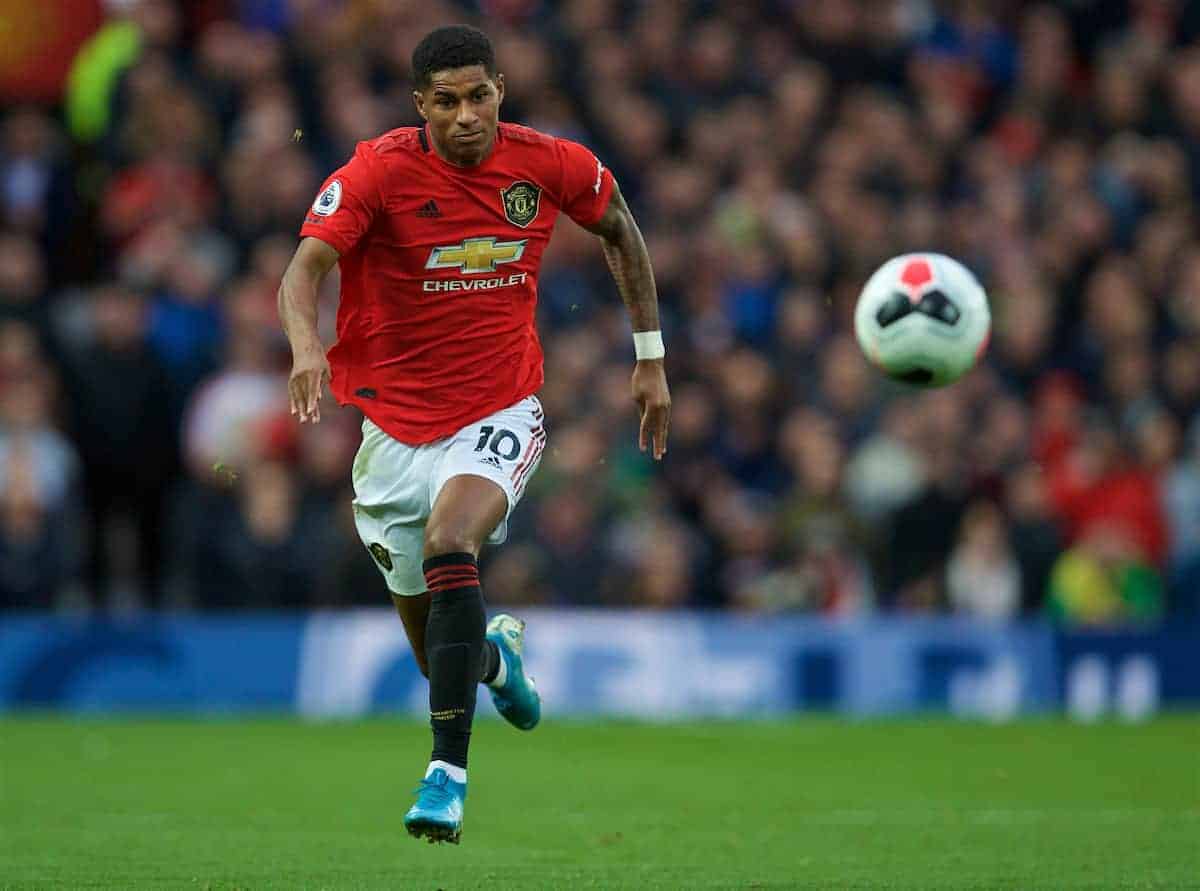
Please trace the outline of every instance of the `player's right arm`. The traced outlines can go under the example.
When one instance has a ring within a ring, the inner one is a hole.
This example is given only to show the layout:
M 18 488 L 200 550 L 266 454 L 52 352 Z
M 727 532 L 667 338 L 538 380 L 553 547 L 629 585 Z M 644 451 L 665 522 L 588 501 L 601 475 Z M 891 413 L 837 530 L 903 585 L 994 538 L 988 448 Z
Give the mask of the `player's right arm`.
M 352 250 L 369 229 L 383 206 L 377 157 L 369 143 L 360 143 L 353 156 L 327 179 L 310 210 L 301 229 L 302 240 L 285 273 L 278 292 L 278 312 L 293 352 L 293 366 L 289 381 L 290 411 L 302 421 L 320 421 L 319 401 L 332 373 L 317 329 L 317 294 L 321 282 L 341 256 Z
M 322 281 L 338 260 L 338 251 L 314 236 L 302 239 L 282 278 L 277 297 L 279 317 L 292 349 L 293 365 L 289 380 L 289 402 L 291 414 L 298 415 L 301 423 L 310 420 L 315 423 L 320 421 L 319 400 L 332 373 L 317 328 L 317 309 L 318 291 Z

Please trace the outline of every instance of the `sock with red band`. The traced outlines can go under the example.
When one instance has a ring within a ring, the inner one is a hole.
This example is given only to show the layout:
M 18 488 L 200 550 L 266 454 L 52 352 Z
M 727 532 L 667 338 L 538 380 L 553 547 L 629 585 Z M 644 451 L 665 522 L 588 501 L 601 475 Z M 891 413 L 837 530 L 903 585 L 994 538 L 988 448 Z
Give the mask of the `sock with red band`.
M 431 760 L 440 760 L 465 769 L 472 721 L 484 652 L 486 618 L 476 561 L 473 555 L 464 552 L 441 555 L 427 559 L 423 565 L 426 582 L 432 596 L 426 632 L 426 654 L 429 671 L 431 723 L 434 741 Z

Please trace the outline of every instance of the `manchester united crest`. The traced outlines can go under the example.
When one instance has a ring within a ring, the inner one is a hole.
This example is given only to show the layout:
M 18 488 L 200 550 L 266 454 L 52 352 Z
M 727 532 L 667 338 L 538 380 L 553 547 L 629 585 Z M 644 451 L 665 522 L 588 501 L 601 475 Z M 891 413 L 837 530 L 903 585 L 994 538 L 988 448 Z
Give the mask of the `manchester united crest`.
M 501 191 L 501 195 L 506 218 L 515 225 L 522 228 L 526 227 L 537 217 L 541 189 L 527 181 L 518 181 Z
M 385 546 L 379 543 L 372 543 L 368 549 L 372 556 L 383 569 L 390 571 L 393 569 L 393 565 L 390 554 Z

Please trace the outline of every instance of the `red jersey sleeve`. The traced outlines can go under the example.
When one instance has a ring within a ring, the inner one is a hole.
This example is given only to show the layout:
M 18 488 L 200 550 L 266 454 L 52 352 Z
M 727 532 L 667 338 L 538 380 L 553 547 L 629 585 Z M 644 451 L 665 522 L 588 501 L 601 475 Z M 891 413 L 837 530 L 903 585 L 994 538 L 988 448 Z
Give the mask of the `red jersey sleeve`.
M 560 138 L 555 140 L 562 175 L 559 202 L 562 211 L 579 224 L 585 226 L 594 224 L 601 218 L 608 206 L 615 184 L 612 174 L 596 157 L 591 151 L 579 143 Z
M 301 237 L 315 237 L 328 244 L 343 255 L 352 249 L 362 237 L 382 208 L 382 196 L 378 171 L 379 161 L 372 147 L 365 142 L 358 145 L 354 154 L 348 162 L 328 177 L 307 214 L 300 231 Z

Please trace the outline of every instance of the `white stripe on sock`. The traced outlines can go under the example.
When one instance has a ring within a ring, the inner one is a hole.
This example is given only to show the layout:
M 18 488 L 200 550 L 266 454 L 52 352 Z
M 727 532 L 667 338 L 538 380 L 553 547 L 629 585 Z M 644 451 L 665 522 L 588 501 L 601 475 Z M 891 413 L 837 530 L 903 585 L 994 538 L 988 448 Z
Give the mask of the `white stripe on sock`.
M 467 780 L 467 774 L 466 769 L 441 760 L 435 760 L 430 762 L 424 777 L 428 778 L 436 769 L 440 769 L 444 770 L 452 781 L 462 784 L 466 784 Z

